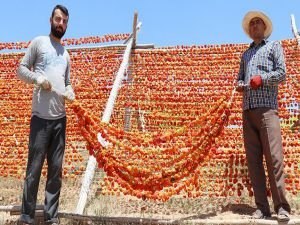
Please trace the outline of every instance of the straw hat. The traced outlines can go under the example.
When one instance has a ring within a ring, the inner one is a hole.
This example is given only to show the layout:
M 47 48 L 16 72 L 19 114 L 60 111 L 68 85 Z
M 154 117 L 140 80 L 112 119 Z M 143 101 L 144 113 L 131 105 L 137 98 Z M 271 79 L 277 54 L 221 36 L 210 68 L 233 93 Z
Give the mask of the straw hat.
M 249 32 L 249 24 L 252 19 L 257 17 L 262 19 L 263 20 L 266 27 L 265 33 L 264 34 L 264 38 L 268 38 L 271 35 L 272 31 L 272 23 L 269 17 L 262 12 L 258 11 L 249 11 L 244 17 L 243 22 L 242 20 L 242 25 L 245 33 L 251 38 Z

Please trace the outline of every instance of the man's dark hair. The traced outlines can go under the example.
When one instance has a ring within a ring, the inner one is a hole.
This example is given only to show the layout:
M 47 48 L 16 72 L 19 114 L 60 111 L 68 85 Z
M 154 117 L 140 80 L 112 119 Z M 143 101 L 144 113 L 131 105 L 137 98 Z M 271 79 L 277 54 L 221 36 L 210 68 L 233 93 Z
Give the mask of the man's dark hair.
M 69 17 L 68 9 L 64 6 L 62 5 L 56 5 L 53 10 L 52 13 L 51 18 L 53 18 L 56 8 L 57 9 L 61 10 L 65 15 Z

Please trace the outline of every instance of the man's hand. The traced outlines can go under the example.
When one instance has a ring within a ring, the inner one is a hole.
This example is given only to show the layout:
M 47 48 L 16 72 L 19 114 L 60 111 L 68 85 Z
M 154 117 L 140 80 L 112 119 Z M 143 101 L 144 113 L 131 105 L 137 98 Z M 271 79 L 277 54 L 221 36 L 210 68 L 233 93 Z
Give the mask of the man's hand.
M 68 85 L 66 88 L 66 90 L 64 94 L 63 94 L 65 98 L 66 99 L 70 101 L 74 101 L 75 99 L 75 94 L 71 86 L 72 85 Z
M 243 92 L 245 84 L 244 85 L 244 81 L 240 80 L 239 80 L 236 85 L 236 91 L 241 92 Z
M 46 76 L 42 75 L 39 75 L 36 81 L 37 85 L 46 90 L 51 90 L 51 86 L 52 87 L 50 82 L 49 81 Z
M 253 90 L 254 90 L 258 89 L 261 85 L 262 87 L 262 79 L 260 75 L 256 75 L 252 77 L 250 81 L 250 85 Z

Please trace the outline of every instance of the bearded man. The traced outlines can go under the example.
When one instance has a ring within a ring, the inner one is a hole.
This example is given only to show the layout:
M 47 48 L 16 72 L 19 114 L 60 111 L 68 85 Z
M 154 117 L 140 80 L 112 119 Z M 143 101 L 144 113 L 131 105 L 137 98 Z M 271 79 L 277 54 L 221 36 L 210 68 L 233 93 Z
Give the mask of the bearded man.
M 58 218 L 58 213 L 59 199 L 62 182 L 62 166 L 65 148 L 66 134 L 66 119 L 65 100 L 73 101 L 76 98 L 70 82 L 70 58 L 68 53 L 61 43 L 61 39 L 66 31 L 69 18 L 69 14 L 67 8 L 61 5 L 56 5 L 53 10 L 50 19 L 51 31 L 49 36 L 40 36 L 33 39 L 19 66 L 17 73 L 19 78 L 25 82 L 33 85 L 32 111 L 30 125 L 28 159 L 27 163 L 26 176 L 24 183 L 22 206 L 20 220 L 20 224 L 26 225 L 34 223 L 35 212 L 39 182 L 43 165 L 45 158 L 47 159 L 48 167 L 45 191 L 44 213 L 45 223 L 55 225 L 59 223 Z

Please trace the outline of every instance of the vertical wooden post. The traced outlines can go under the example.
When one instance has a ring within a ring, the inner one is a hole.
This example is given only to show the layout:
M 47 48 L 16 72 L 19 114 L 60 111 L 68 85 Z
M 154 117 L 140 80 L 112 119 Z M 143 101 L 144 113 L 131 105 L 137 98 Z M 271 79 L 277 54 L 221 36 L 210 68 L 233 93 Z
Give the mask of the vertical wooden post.
M 133 34 L 132 32 L 133 36 L 133 41 L 132 46 L 133 50 L 136 46 L 136 41 L 137 37 L 136 39 L 137 31 L 137 23 L 138 15 L 136 11 L 134 14 L 133 29 Z
M 110 118 L 114 107 L 115 100 L 125 72 L 128 66 L 129 58 L 130 58 L 131 50 L 133 47 L 134 41 L 136 38 L 136 27 L 133 32 L 134 33 L 128 42 L 123 56 L 123 60 L 121 64 L 117 74 L 108 100 L 102 118 L 102 122 L 109 123 Z M 96 167 L 97 162 L 95 156 L 89 156 L 88 162 L 86 170 L 83 179 L 76 211 L 77 214 L 83 214 L 84 210 L 87 200 L 87 198 L 94 175 Z M 133 24 L 137 25 L 137 13 L 134 14 L 134 20 Z M 98 141 L 101 142 L 101 135 L 98 135 Z
M 132 48 L 133 50 L 136 46 L 136 40 L 137 32 L 139 31 L 141 23 L 137 24 L 137 19 L 138 15 L 137 12 L 135 12 L 134 17 L 133 28 L 132 37 L 133 41 Z M 128 107 L 125 107 L 124 129 L 125 131 L 129 131 L 131 128 L 131 116 L 132 112 L 131 108 L 127 106 Z M 132 84 L 132 80 L 133 80 L 131 71 L 129 70 L 128 76 L 127 78 L 127 82 L 130 87 Z M 130 100 L 130 96 L 126 96 L 128 101 L 129 98 Z
M 292 31 L 294 35 L 294 36 L 296 39 L 298 43 L 298 46 L 300 46 L 300 36 L 296 26 L 295 18 L 293 14 L 291 14 L 291 21 Z

